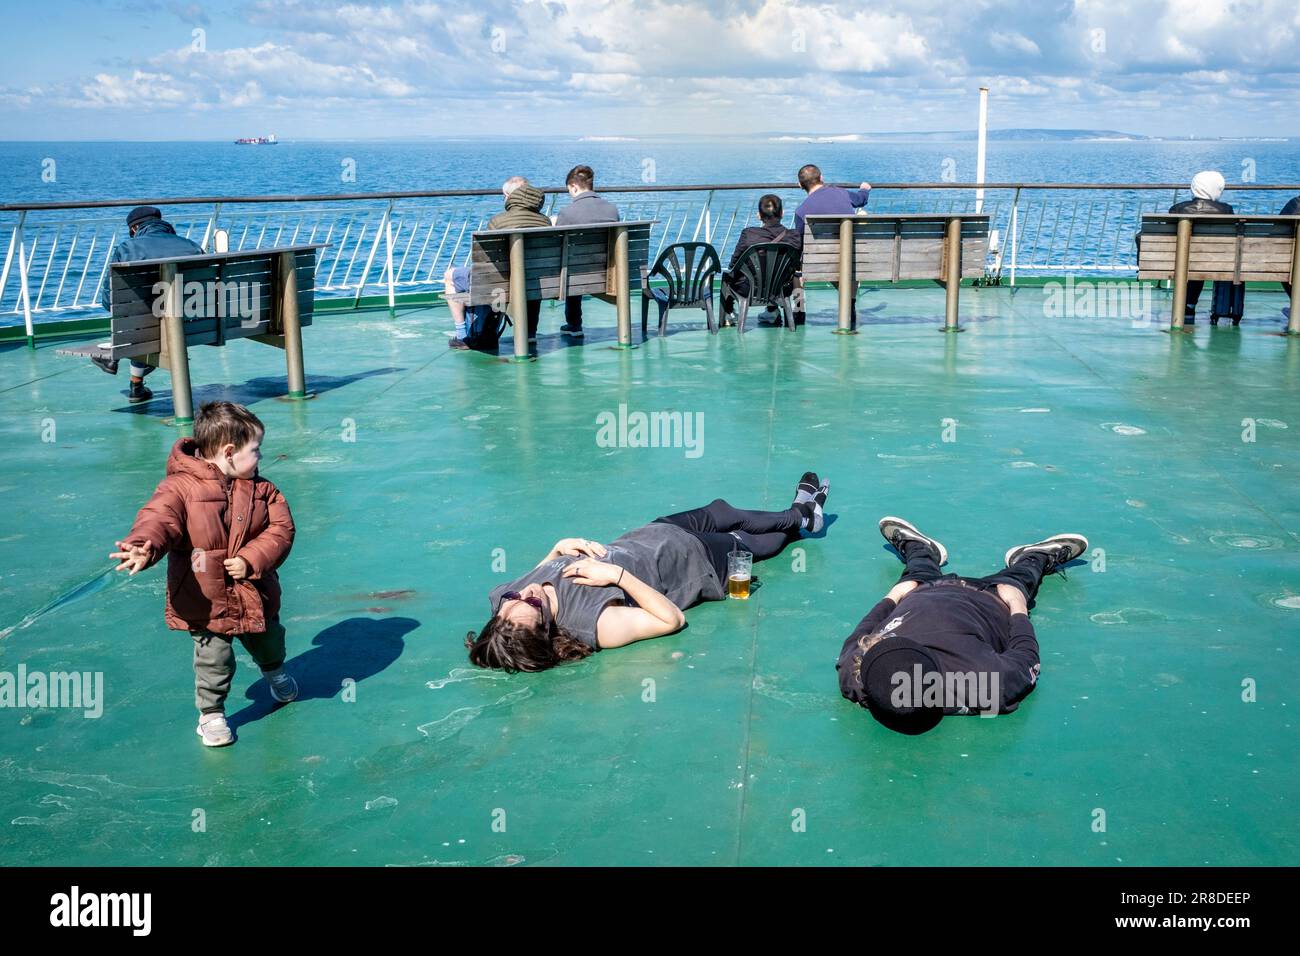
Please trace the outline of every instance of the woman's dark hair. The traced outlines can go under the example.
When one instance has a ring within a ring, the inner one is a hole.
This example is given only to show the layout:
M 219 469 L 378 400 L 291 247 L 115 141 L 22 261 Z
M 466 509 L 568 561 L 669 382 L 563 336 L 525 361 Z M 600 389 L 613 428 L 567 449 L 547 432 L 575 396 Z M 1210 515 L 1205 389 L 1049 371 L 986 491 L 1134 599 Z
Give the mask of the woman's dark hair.
M 774 194 L 766 194 L 759 199 L 758 208 L 760 219 L 765 222 L 780 221 L 783 215 L 783 205 L 780 197 Z
M 556 624 L 550 631 L 542 621 L 527 627 L 497 615 L 492 616 L 476 637 L 473 631 L 468 632 L 465 641 L 470 661 L 478 667 L 502 669 L 510 673 L 542 671 L 562 664 L 581 660 L 593 653 L 593 649 Z

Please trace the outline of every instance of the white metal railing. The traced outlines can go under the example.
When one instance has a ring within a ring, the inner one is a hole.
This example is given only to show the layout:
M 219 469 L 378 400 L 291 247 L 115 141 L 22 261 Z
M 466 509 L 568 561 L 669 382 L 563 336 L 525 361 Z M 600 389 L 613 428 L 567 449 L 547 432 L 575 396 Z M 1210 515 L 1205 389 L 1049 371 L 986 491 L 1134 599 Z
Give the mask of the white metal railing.
M 231 251 L 303 242 L 327 243 L 317 260 L 315 289 L 319 296 L 361 298 L 367 291 L 386 292 L 391 307 L 402 291 L 441 291 L 444 270 L 469 259 L 470 235 L 502 207 L 500 194 L 489 190 L 457 193 L 386 194 L 313 198 L 246 197 L 231 199 L 158 201 L 175 230 L 210 250 L 217 228 L 226 231 Z M 883 184 L 872 191 L 870 214 L 972 212 L 980 201 L 993 233 L 985 273 L 992 282 L 1027 274 L 1115 274 L 1136 270 L 1135 235 L 1142 213 L 1161 212 L 1187 193 L 1176 186 L 1072 184 L 983 184 L 984 199 L 977 199 L 974 184 Z M 0 208 L 0 230 L 6 231 L 4 267 L 0 275 L 0 324 L 17 324 L 20 316 L 31 335 L 35 316 L 69 317 L 100 310 L 99 293 L 113 247 L 125 237 L 124 203 L 16 205 Z M 757 198 L 775 191 L 785 202 L 787 224 L 803 194 L 783 184 L 727 184 L 711 186 L 602 189 L 628 219 L 655 219 L 651 237 L 652 254 L 675 241 L 712 241 L 726 263 L 742 228 L 756 223 Z M 1274 214 L 1297 187 L 1242 187 L 1227 197 L 1241 214 Z M 554 214 L 567 198 L 552 190 L 545 211 Z

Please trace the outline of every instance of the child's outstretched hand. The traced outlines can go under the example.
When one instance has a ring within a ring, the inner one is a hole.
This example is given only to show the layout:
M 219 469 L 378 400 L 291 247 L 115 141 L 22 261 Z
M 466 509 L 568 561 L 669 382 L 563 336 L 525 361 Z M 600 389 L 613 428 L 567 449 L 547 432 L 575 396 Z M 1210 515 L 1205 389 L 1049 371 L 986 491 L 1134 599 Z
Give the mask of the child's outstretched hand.
M 246 560 L 241 557 L 235 557 L 224 559 L 223 565 L 227 574 L 234 580 L 241 580 L 247 578 L 249 571 L 249 566 Z
M 110 558 L 122 562 L 114 569 L 118 571 L 127 570 L 131 576 L 149 566 L 152 553 L 152 546 L 148 544 L 142 545 L 128 545 L 119 540 L 116 544 L 120 550 L 109 554 Z

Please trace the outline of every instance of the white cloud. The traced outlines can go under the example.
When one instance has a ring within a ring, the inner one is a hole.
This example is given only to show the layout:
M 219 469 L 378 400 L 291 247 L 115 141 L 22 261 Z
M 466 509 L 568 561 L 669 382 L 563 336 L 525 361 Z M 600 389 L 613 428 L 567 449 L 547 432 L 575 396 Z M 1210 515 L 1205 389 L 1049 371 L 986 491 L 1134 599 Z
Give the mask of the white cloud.
M 1236 96 L 1275 97 L 1300 85 L 1293 52 L 1300 43 L 1300 7 L 1295 0 L 1075 0 L 1069 5 L 1020 0 L 910 0 L 646 0 L 475 0 L 470 4 L 432 0 L 255 0 L 244 8 L 248 28 L 265 38 L 218 48 L 227 30 L 208 29 L 208 51 L 125 52 L 125 67 L 99 69 L 90 77 L 37 90 L 0 89 L 0 100 L 18 110 L 81 106 L 102 109 L 181 109 L 249 111 L 290 107 L 315 114 L 335 103 L 390 116 L 481 115 L 489 108 L 567 107 L 566 118 L 597 111 L 645 125 L 647 111 L 687 110 L 694 117 L 738 110 L 773 127 L 796 125 L 812 103 L 815 119 L 854 115 L 882 127 L 905 128 L 925 117 L 952 112 L 976 86 L 987 82 L 1005 103 L 1038 111 L 1051 104 L 1102 111 L 1125 97 L 1164 108 L 1214 84 L 1231 85 Z M 1054 125 L 1071 125 L 1070 117 L 1051 115 Z M 198 7 L 173 5 L 194 18 Z

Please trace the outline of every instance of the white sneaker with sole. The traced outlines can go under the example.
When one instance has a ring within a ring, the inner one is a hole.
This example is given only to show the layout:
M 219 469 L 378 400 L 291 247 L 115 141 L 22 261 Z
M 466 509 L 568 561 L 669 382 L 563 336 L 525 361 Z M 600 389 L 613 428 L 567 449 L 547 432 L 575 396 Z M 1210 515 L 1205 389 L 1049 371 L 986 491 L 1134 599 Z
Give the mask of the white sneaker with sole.
M 212 747 L 228 746 L 234 743 L 234 734 L 228 725 L 224 714 L 218 713 L 201 715 L 196 731 L 205 746 Z

